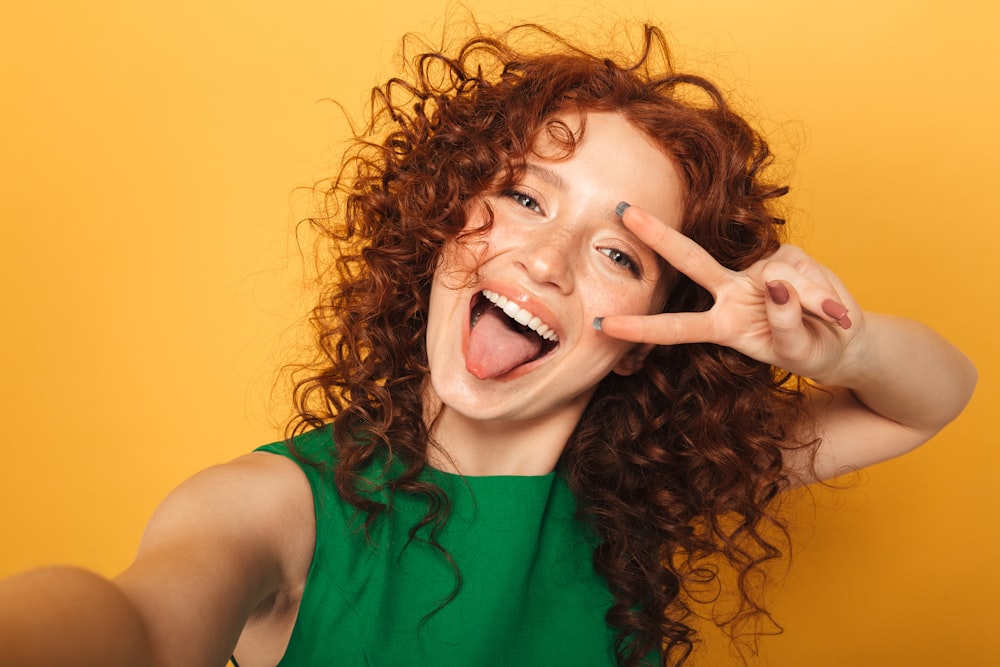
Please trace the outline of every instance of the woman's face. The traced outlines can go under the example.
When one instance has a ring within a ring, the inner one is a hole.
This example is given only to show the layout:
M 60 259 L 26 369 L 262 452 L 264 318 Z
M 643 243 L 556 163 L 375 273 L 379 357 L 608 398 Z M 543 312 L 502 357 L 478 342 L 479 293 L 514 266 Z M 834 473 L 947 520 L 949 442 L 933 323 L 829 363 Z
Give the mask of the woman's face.
M 657 255 L 624 227 L 614 209 L 621 200 L 641 206 L 675 228 L 681 226 L 683 186 L 674 164 L 648 137 L 617 113 L 587 113 L 585 133 L 569 159 L 553 160 L 529 155 L 522 179 L 508 190 L 484 195 L 496 215 L 487 233 L 449 244 L 436 273 L 430 300 L 427 340 L 431 384 L 445 411 L 453 410 L 472 420 L 528 420 L 559 416 L 575 424 L 600 380 L 610 372 L 631 373 L 640 368 L 647 349 L 606 336 L 593 328 L 593 318 L 617 314 L 649 314 L 661 310 L 667 294 L 668 270 Z M 561 152 L 543 132 L 536 154 L 557 155 Z M 466 229 L 476 229 L 484 223 L 481 210 L 474 206 Z M 574 131 L 580 127 L 578 115 L 560 118 Z

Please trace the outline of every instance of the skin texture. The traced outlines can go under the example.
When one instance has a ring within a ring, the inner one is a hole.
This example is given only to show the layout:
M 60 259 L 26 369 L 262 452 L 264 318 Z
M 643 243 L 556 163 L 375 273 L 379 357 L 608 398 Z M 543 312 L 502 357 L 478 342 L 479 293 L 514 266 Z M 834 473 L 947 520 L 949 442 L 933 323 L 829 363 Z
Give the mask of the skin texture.
M 470 475 L 497 474 L 539 475 L 551 471 L 598 382 L 610 372 L 628 374 L 640 368 L 648 347 L 602 335 L 591 326 L 595 315 L 655 313 L 662 310 L 669 274 L 656 253 L 623 225 L 613 209 L 624 197 L 642 203 L 676 228 L 680 225 L 682 189 L 674 163 L 639 130 L 613 112 L 586 114 L 586 135 L 570 158 L 555 160 L 531 156 L 523 179 L 511 189 L 485 197 L 496 217 L 486 233 L 465 243 L 453 243 L 437 273 L 431 293 L 427 338 L 431 383 L 430 403 L 442 406 L 431 437 L 448 456 L 433 461 L 437 466 Z M 484 288 L 502 294 L 540 317 L 559 333 L 559 346 L 550 354 L 501 378 L 480 380 L 465 367 L 471 301 Z M 469 230 L 483 226 L 482 215 L 470 217 Z M 543 141 L 536 152 L 546 156 L 555 150 Z M 578 129 L 581 120 L 567 117 L 567 124 Z

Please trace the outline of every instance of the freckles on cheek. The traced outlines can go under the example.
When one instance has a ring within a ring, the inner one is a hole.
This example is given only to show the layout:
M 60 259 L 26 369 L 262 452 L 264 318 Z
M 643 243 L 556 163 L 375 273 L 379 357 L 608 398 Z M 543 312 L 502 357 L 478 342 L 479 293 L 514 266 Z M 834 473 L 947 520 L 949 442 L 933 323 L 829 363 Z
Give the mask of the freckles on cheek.
M 601 298 L 594 303 L 593 307 L 601 311 L 598 315 L 648 315 L 662 312 L 666 297 L 666 290 L 645 288 L 639 293 L 628 290 L 609 291 L 603 294 Z

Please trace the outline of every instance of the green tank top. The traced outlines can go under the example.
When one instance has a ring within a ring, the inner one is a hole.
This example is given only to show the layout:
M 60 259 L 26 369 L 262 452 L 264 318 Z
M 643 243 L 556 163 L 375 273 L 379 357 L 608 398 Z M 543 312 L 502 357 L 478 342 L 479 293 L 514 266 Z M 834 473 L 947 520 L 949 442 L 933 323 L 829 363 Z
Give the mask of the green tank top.
M 340 498 L 330 474 L 300 463 L 312 487 L 316 513 L 316 546 L 298 616 L 281 667 L 388 666 L 595 666 L 614 665 L 613 643 L 615 632 L 603 619 L 614 600 L 605 582 L 592 568 L 592 553 L 597 540 L 588 527 L 574 518 L 575 500 L 563 477 L 555 473 L 538 477 L 497 476 L 468 478 L 429 469 L 424 476 L 449 494 L 453 513 L 438 538 L 456 564 L 461 580 L 456 597 L 442 606 L 456 586 L 456 573 L 439 551 L 424 542 L 409 539 L 408 531 L 425 512 L 425 500 L 397 496 L 391 511 L 376 522 L 367 541 L 354 508 Z M 295 440 L 299 453 L 321 463 L 332 464 L 330 428 L 308 432 Z M 285 443 L 273 443 L 260 450 L 290 456 Z

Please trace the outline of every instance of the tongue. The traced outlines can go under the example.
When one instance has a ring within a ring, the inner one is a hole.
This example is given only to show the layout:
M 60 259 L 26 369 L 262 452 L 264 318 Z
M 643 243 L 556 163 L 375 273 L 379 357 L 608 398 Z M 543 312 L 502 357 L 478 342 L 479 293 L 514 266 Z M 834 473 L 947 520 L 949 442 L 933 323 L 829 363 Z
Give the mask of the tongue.
M 508 323 L 510 319 L 496 308 L 490 308 L 481 314 L 470 332 L 466 362 L 467 370 L 479 379 L 488 379 L 500 376 L 536 357 L 541 350 L 542 345 L 540 337 L 532 333 L 525 335 L 511 329 Z

